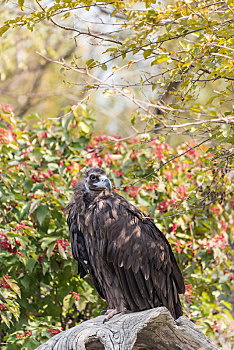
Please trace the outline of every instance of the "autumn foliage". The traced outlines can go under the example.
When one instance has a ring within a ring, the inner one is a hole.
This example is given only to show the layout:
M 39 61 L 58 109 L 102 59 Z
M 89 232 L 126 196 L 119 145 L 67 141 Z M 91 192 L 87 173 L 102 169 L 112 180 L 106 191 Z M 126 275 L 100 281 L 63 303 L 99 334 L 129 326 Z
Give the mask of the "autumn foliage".
M 1 122 L 0 127 L 0 203 L 1 207 L 0 230 L 0 255 L 1 259 L 0 298 L 1 346 L 2 350 L 21 349 L 35 349 L 38 345 L 57 333 L 91 317 L 96 317 L 106 304 L 97 294 L 88 277 L 81 281 L 77 275 L 77 265 L 72 257 L 64 209 L 72 195 L 72 188 L 86 167 L 93 166 L 103 167 L 109 174 L 111 180 L 117 191 L 135 204 L 151 217 L 169 240 L 184 275 L 186 286 L 186 293 L 182 297 L 184 313 L 193 320 L 208 334 L 217 338 L 228 335 L 232 319 L 228 298 L 232 278 L 230 258 L 233 229 L 232 215 L 234 202 L 230 198 L 231 180 L 221 174 L 219 168 L 210 171 L 211 151 L 205 148 L 201 149 L 197 148 L 191 149 L 194 145 L 190 143 L 173 150 L 164 142 L 155 137 L 146 136 L 122 141 L 119 136 L 109 137 L 103 134 L 97 135 L 93 132 L 93 120 L 85 105 L 81 105 L 78 109 L 68 108 L 64 117 L 58 120 L 43 121 L 39 115 L 29 115 L 19 120 L 15 118 L 12 107 L 0 105 Z M 187 151 L 184 155 L 173 160 L 151 175 L 153 171 L 175 155 Z M 137 180 L 146 177 L 141 181 Z

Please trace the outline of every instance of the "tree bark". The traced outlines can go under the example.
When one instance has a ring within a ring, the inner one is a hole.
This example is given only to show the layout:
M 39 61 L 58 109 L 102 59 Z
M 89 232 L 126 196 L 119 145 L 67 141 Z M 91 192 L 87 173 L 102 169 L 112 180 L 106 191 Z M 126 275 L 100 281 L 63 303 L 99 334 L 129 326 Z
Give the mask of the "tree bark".
M 81 324 L 56 335 L 40 346 L 35 350 L 216 350 L 220 348 L 212 342 L 186 317 L 182 316 L 175 320 L 173 319 L 168 310 L 164 307 L 161 307 L 140 312 L 120 314 L 117 315 L 103 325 L 104 316 L 100 316 L 82 323 Z

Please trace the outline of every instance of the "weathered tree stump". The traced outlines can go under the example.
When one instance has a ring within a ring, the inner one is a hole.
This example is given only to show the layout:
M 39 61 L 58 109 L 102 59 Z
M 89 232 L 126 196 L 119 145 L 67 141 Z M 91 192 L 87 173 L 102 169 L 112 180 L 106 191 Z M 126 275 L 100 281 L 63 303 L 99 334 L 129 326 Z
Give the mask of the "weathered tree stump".
M 176 320 L 173 319 L 168 310 L 164 307 L 157 308 L 141 312 L 129 313 L 116 315 L 109 321 L 103 324 L 104 315 L 97 317 L 56 335 L 40 346 L 35 350 L 131 350 L 216 350 L 220 348 L 212 342 L 185 316 L 180 317 Z

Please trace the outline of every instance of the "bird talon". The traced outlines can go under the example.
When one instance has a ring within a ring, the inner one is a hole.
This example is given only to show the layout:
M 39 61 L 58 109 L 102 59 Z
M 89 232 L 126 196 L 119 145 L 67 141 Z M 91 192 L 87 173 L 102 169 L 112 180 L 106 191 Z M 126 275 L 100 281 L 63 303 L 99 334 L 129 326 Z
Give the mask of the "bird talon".
M 109 321 L 112 317 L 120 312 L 121 311 L 119 311 L 116 309 L 108 309 L 110 310 L 106 310 L 106 316 L 103 321 L 103 325 L 106 321 Z
M 99 313 L 101 314 L 105 314 L 107 311 L 108 310 L 103 310 Z

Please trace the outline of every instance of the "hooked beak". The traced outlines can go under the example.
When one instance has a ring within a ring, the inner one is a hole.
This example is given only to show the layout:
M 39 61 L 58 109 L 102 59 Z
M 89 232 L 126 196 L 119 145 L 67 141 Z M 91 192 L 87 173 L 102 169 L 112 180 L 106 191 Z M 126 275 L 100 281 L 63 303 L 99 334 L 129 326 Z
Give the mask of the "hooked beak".
M 106 177 L 101 177 L 99 182 L 95 183 L 95 189 L 98 189 L 96 190 L 101 189 L 99 190 L 107 188 L 110 192 L 111 190 L 111 186 L 112 188 L 110 180 Z

